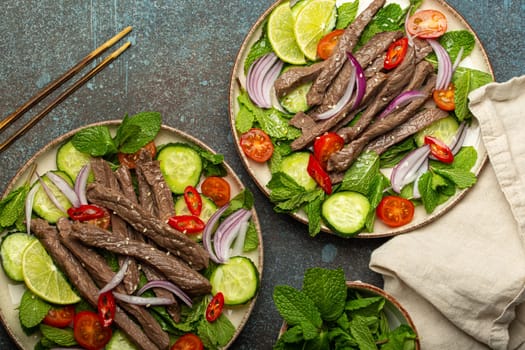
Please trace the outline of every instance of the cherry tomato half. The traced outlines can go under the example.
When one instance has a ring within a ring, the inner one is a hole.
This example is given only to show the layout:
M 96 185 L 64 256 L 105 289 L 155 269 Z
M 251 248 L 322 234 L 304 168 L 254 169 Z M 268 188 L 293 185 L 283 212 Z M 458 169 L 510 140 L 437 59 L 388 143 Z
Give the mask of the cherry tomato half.
M 253 160 L 257 162 L 265 162 L 270 159 L 273 153 L 274 147 L 270 138 L 263 130 L 256 128 L 252 128 L 247 132 L 241 135 L 240 141 L 240 145 L 242 149 L 246 156 Z
M 220 315 L 222 312 L 224 305 L 224 297 L 222 292 L 218 292 L 211 300 L 208 305 L 206 311 L 205 315 L 208 322 L 213 322 L 218 319 Z
M 448 87 L 445 89 L 438 90 L 434 90 L 433 95 L 433 99 L 437 106 L 441 109 L 445 111 L 451 111 L 455 109 L 455 88 L 454 84 L 450 83 Z
M 404 37 L 392 43 L 389 47 L 386 54 L 384 62 L 384 69 L 388 70 L 392 69 L 398 66 L 403 60 L 406 54 L 408 47 L 408 38 Z
M 98 206 L 89 204 L 85 204 L 78 207 L 72 207 L 67 210 L 68 215 L 72 220 L 79 221 L 86 221 L 95 219 L 99 219 L 104 217 L 105 213 L 104 209 Z
M 314 155 L 324 169 L 325 169 L 329 158 L 332 154 L 340 150 L 344 147 L 344 139 L 336 133 L 332 132 L 328 132 L 316 138 L 313 145 Z
M 395 196 L 385 196 L 381 201 L 376 209 L 376 213 L 379 219 L 387 225 L 391 227 L 397 227 L 405 225 L 412 221 L 414 214 L 414 204 L 409 200 L 401 197 Z
M 323 36 L 318 44 L 317 49 L 317 55 L 323 60 L 325 60 L 331 56 L 333 52 L 335 47 L 339 41 L 339 39 L 344 32 L 344 29 L 337 29 Z
M 205 223 L 198 217 L 193 215 L 176 215 L 169 218 L 168 223 L 170 226 L 183 233 L 188 234 L 198 233 L 202 231 L 205 227 Z
M 223 206 L 230 201 L 230 192 L 231 192 L 229 183 L 224 179 L 220 177 L 215 176 L 211 176 L 206 178 L 201 185 L 201 190 L 203 195 L 210 198 L 218 207 Z
M 310 154 L 309 161 L 307 167 L 307 172 L 317 183 L 324 191 L 327 195 L 332 193 L 332 183 L 330 178 L 328 174 L 322 167 L 319 161 L 315 157 L 314 155 Z
M 407 26 L 407 31 L 413 36 L 425 39 L 426 38 L 436 38 L 442 35 L 446 32 L 447 28 L 447 20 L 445 16 L 442 12 L 435 10 L 421 10 L 416 12 L 408 19 Z
M 79 345 L 88 350 L 101 350 L 109 341 L 111 339 L 112 333 L 111 327 L 103 327 L 99 320 L 97 313 L 90 311 L 81 311 L 75 315 L 74 322 L 74 328 L 73 330 L 75 339 Z
M 450 148 L 442 141 L 434 137 L 427 135 L 424 139 L 425 144 L 428 144 L 430 147 L 431 154 L 440 161 L 448 164 L 453 162 L 454 156 Z
M 170 350 L 203 350 L 204 348 L 203 344 L 199 337 L 196 335 L 191 333 L 187 333 L 178 339 L 173 345 Z
M 75 314 L 75 308 L 71 304 L 67 306 L 55 308 L 51 308 L 48 312 L 43 321 L 44 324 L 55 327 L 59 328 L 63 328 L 69 325 L 73 322 Z
M 99 295 L 98 300 L 97 308 L 99 320 L 103 327 L 109 327 L 112 323 L 115 317 L 116 309 L 116 305 L 114 297 L 112 292 L 108 291 Z
M 120 152 L 117 154 L 120 164 L 132 169 L 136 168 L 136 163 L 139 157 L 141 150 L 138 151 L 134 153 L 124 153 Z M 153 159 L 154 158 L 156 154 L 156 147 L 155 142 L 151 141 L 142 148 L 146 149 L 151 155 Z
M 202 210 L 202 199 L 199 193 L 195 187 L 190 185 L 185 188 L 184 193 L 184 199 L 187 206 L 189 210 L 193 215 L 198 216 L 199 216 Z

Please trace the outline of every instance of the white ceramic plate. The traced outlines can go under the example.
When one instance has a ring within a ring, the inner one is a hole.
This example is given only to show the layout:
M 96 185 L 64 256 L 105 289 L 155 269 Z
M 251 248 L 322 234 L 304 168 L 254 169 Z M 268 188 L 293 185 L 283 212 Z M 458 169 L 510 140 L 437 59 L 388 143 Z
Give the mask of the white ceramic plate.
M 272 10 L 285 0 L 280 0 L 270 7 L 257 21 L 248 33 L 237 55 L 230 82 L 230 96 L 229 101 L 230 123 L 236 146 L 244 166 L 261 191 L 267 196 L 271 194 L 266 185 L 272 177 L 268 165 L 255 162 L 247 157 L 239 146 L 240 136 L 235 127 L 235 119 L 239 109 L 237 99 L 242 85 L 244 90 L 246 79 L 243 68 L 245 59 L 252 45 L 260 38 L 263 25 Z M 454 9 L 443 0 L 424 0 L 421 9 L 435 9 L 444 13 L 448 21 L 448 31 L 465 29 L 474 34 L 476 43 L 474 50 L 461 62 L 461 66 L 487 72 L 494 76 L 488 57 L 477 36 L 465 19 Z M 417 206 L 414 218 L 410 224 L 397 228 L 388 227 L 377 219 L 374 225 L 374 232 L 364 232 L 354 236 L 360 238 L 374 238 L 391 236 L 411 231 L 435 220 L 456 204 L 465 194 L 468 189 L 458 192 L 446 202 L 436 208 L 431 214 L 427 214 L 422 206 Z M 474 146 L 478 153 L 478 160 L 472 171 L 476 176 L 480 172 L 487 158 L 486 151 L 481 141 L 479 124 L 478 126 L 475 119 L 469 130 L 465 144 Z M 308 220 L 304 212 L 300 211 L 291 215 L 298 221 L 307 224 Z M 360 0 L 358 12 L 362 12 L 371 2 L 370 0 Z M 403 9 L 410 4 L 405 0 L 387 0 L 386 3 L 399 3 Z M 322 231 L 332 233 L 329 228 L 323 225 Z M 338 5 L 349 0 L 337 0 Z M 385 174 L 389 176 L 389 172 L 385 170 Z
M 0 317 L 7 331 L 18 346 L 22 349 L 32 350 L 38 340 L 38 336 L 27 336 L 22 329 L 18 317 L 18 306 L 25 287 L 23 283 L 16 283 L 7 277 L 4 271 L 0 268 L 0 291 Z M 78 129 L 65 134 L 47 145 L 33 156 L 24 167 L 19 170 L 6 189 L 4 196 L 13 189 L 19 186 L 26 180 L 30 168 L 33 164 L 37 164 L 37 172 L 42 174 L 49 170 L 56 169 L 55 155 L 58 147 L 78 131 Z M 228 348 L 238 336 L 246 323 L 255 304 L 256 297 L 246 304 L 238 307 L 227 307 L 223 311 L 237 329 L 234 336 L 224 349 Z M 206 150 L 215 153 L 208 146 L 195 138 L 176 129 L 164 125 L 154 141 L 158 145 L 173 142 L 182 142 L 194 144 Z M 252 217 L 259 236 L 259 248 L 245 255 L 254 262 L 258 269 L 261 279 L 263 270 L 263 244 L 259 220 L 254 208 Z M 231 186 L 231 192 L 232 198 L 245 188 L 238 177 L 228 164 L 224 163 L 227 173 L 226 179 Z M 92 125 L 108 125 L 115 128 L 121 121 L 111 121 L 98 123 Z

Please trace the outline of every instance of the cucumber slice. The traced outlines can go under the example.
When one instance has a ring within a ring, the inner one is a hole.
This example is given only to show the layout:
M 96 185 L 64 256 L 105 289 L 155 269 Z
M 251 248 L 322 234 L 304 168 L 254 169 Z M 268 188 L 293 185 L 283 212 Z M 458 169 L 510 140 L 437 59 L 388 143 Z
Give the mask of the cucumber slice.
M 283 158 L 281 162 L 280 170 L 292 178 L 300 185 L 308 191 L 312 190 L 316 188 L 317 184 L 313 178 L 308 174 L 307 168 L 309 160 L 310 152 L 295 152 Z
M 338 192 L 330 196 L 322 203 L 321 214 L 326 224 L 338 234 L 342 236 L 350 236 L 362 229 L 365 224 L 367 217 L 371 207 L 367 198 L 363 195 L 357 192 L 348 191 Z
M 2 259 L 2 265 L 7 276 L 16 281 L 23 281 L 22 262 L 22 256 L 25 248 L 36 239 L 34 236 L 23 233 L 14 233 L 5 237 L 2 242 L 0 249 L 0 255 Z
M 79 151 L 75 148 L 70 140 L 64 144 L 59 148 L 57 152 L 56 159 L 57 168 L 65 173 L 74 181 L 82 167 L 90 162 L 92 158 L 89 154 L 85 153 Z M 93 176 L 91 173 L 89 181 L 93 181 Z
M 167 145 L 160 150 L 156 158 L 160 161 L 160 169 L 168 185 L 173 193 L 178 194 L 182 194 L 187 185 L 196 186 L 199 182 L 203 166 L 201 158 L 197 151 L 196 151 L 189 146 L 181 143 Z
M 308 105 L 306 96 L 313 82 L 309 82 L 299 86 L 295 89 L 290 92 L 279 101 L 282 106 L 290 113 L 294 114 L 301 111 L 305 111 L 309 109 L 309 105 Z
M 249 258 L 241 256 L 234 256 L 226 263 L 218 266 L 212 274 L 210 278 L 210 282 L 212 286 L 212 294 L 219 292 L 223 293 L 226 305 L 236 305 L 245 304 L 255 296 L 259 287 L 259 273 L 254 263 Z
M 457 132 L 459 125 L 456 119 L 452 116 L 448 116 L 433 123 L 415 134 L 414 138 L 416 143 L 420 148 L 424 143 L 424 137 L 428 135 L 435 137 L 443 142 L 449 146 Z
M 39 216 L 51 223 L 56 223 L 60 217 L 67 217 L 67 213 L 63 212 L 55 206 L 55 204 L 50 200 L 42 186 L 41 187 L 38 181 L 35 185 L 39 184 L 39 189 L 36 191 L 33 204 L 33 211 Z M 73 205 L 68 200 L 64 195 L 52 182 L 47 176 L 47 174 L 41 177 L 44 182 L 50 189 L 64 209 L 65 211 Z M 59 171 L 52 171 L 64 179 L 73 187 L 73 184 L 70 177 L 65 172 Z
M 199 217 L 205 223 L 207 223 L 209 219 L 217 209 L 217 205 L 213 201 L 207 197 L 201 194 L 202 204 L 202 210 Z M 185 201 L 183 196 L 179 196 L 175 203 L 175 215 L 192 215 L 188 208 Z
M 105 347 L 106 350 L 138 350 L 138 349 L 126 336 L 121 330 L 117 330 L 113 333 L 112 337 Z

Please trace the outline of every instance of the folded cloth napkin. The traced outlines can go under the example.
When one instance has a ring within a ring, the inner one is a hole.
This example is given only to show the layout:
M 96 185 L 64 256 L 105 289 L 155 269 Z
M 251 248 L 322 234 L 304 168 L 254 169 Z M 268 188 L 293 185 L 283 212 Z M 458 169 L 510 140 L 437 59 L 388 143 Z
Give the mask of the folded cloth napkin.
M 482 139 L 490 159 L 479 174 L 478 181 L 454 207 L 436 221 L 408 234 L 396 236 L 374 251 L 370 263 L 370 268 L 383 275 L 385 290 L 395 296 L 412 316 L 420 336 L 422 349 L 525 349 L 525 75 L 503 83 L 492 83 L 471 92 L 469 106 L 480 125 Z

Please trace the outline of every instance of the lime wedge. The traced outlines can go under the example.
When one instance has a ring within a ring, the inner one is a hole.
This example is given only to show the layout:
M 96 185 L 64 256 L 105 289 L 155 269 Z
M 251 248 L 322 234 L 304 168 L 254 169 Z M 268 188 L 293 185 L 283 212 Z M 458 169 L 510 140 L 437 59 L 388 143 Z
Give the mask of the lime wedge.
M 459 127 L 459 125 L 455 118 L 449 116 L 435 122 L 431 124 L 427 127 L 415 134 L 415 138 L 416 144 L 421 147 L 424 143 L 424 136 L 428 135 L 432 136 L 442 141 L 449 146 L 456 134 Z
M 2 265 L 7 276 L 16 281 L 23 281 L 22 264 L 22 256 L 25 248 L 36 239 L 35 237 L 24 233 L 14 233 L 4 238 L 0 250 L 0 255 L 2 259 Z
M 24 251 L 22 258 L 22 268 L 25 285 L 35 294 L 50 303 L 63 305 L 76 303 L 80 301 L 79 297 L 72 289 L 62 274 L 57 268 L 41 243 L 36 240 L 29 244 Z
M 294 26 L 294 31 L 297 44 L 302 52 L 309 60 L 317 60 L 317 46 L 321 38 L 328 33 L 334 28 L 336 21 L 336 4 L 335 0 L 312 0 L 305 5 L 297 14 Z
M 294 29 L 294 22 L 292 12 L 289 5 L 289 2 L 284 2 L 275 8 L 270 15 L 268 19 L 268 24 L 267 31 L 269 40 L 276 55 L 282 60 L 291 64 L 299 65 L 307 63 L 306 62 L 304 55 L 298 46 L 295 38 Z

